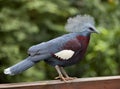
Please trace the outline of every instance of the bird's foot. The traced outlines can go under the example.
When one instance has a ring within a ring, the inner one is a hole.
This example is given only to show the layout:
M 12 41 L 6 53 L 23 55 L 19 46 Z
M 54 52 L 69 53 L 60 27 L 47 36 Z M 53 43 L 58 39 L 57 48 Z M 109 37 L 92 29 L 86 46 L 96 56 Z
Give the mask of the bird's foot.
M 60 79 L 62 81 L 66 82 L 68 80 L 64 79 L 66 78 L 62 76 L 58 76 L 54 78 L 56 79 Z
M 68 81 L 69 80 L 73 80 L 78 78 L 76 77 L 66 77 L 65 80 L 67 80 Z
M 55 77 L 55 79 L 60 79 L 65 82 L 67 81 L 76 79 L 78 77 L 69 77 L 57 76 L 59 77 Z

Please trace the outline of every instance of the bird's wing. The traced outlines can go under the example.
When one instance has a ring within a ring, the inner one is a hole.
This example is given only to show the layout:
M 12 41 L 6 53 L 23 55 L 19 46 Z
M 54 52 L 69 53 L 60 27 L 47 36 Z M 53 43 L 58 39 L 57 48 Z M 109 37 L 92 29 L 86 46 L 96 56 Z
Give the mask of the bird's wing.
M 70 60 L 68 59 L 72 58 L 73 55 L 76 54 L 77 51 L 81 50 L 82 46 L 81 48 L 81 44 L 77 39 L 73 38 L 75 39 L 72 39 L 66 42 L 62 47 L 62 49 L 55 53 L 54 52 L 55 57 L 56 57 L 63 60 Z
M 33 46 L 28 49 L 28 53 L 30 57 L 31 56 L 33 61 L 38 61 L 46 59 L 50 57 L 51 57 L 51 55 L 61 50 L 61 48 L 65 42 L 65 39 L 62 37 L 58 37 L 60 38 L 56 38 L 47 42 L 44 42 Z
M 45 42 L 43 42 L 39 44 L 33 46 L 28 49 L 28 54 L 31 56 L 40 55 L 41 54 L 45 54 L 51 52 L 55 53 L 55 52 L 59 51 L 61 47 L 62 47 L 65 42 L 66 44 L 66 41 L 70 39 L 72 35 L 70 34 L 71 35 L 67 34 L 65 35 L 64 35 L 60 37 L 58 37 L 49 41 Z
M 48 50 L 48 44 L 47 46 L 46 42 L 42 42 L 44 43 L 41 43 L 37 45 L 35 45 L 33 46 L 28 49 L 28 53 L 31 58 L 29 59 L 35 62 L 37 62 L 41 60 L 43 60 L 49 57 L 51 55 L 49 54 L 47 48 Z
M 28 54 L 31 56 L 41 55 L 47 53 L 48 46 L 51 45 L 46 43 L 48 42 L 43 42 L 39 44 L 33 46 L 28 49 Z
M 67 60 L 71 58 L 75 53 L 73 50 L 69 50 L 65 49 L 65 50 L 60 51 L 54 54 L 55 56 L 55 57 L 59 58 L 63 60 Z
M 77 39 L 72 36 L 74 35 L 68 34 L 70 35 L 65 35 L 54 39 L 47 42 L 44 42 L 40 44 L 36 45 L 33 46 L 29 48 L 28 53 L 30 56 L 35 57 L 34 61 L 35 59 L 39 60 L 44 59 L 48 59 L 50 57 L 54 55 L 56 55 L 56 56 L 64 54 L 66 52 L 68 54 L 73 55 L 74 53 L 75 52 L 81 48 L 81 44 L 80 43 Z M 69 58 L 71 57 L 66 57 Z M 39 59 L 38 58 L 39 55 Z

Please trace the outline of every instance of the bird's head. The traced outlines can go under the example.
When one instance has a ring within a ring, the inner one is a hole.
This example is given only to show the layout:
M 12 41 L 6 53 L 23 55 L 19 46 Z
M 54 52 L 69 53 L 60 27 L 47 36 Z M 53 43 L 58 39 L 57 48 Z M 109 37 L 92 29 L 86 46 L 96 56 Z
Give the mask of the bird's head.
M 89 16 L 90 15 L 86 15 L 80 16 L 82 15 L 78 15 L 72 18 L 69 18 L 65 27 L 68 32 L 81 32 L 85 31 L 91 33 L 99 33 L 96 29 L 94 24 L 95 24 L 93 17 Z

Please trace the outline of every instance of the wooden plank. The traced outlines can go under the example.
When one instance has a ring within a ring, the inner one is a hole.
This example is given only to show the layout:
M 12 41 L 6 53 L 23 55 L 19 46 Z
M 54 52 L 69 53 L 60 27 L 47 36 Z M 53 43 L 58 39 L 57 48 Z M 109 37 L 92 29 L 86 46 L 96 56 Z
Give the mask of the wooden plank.
M 73 80 L 69 81 L 65 83 L 63 81 L 57 80 L 41 81 L 36 82 L 20 83 L 14 83 L 4 84 L 0 84 L 0 89 L 120 89 L 120 76 L 110 76 L 106 77 L 101 77 L 85 78 L 80 78 Z

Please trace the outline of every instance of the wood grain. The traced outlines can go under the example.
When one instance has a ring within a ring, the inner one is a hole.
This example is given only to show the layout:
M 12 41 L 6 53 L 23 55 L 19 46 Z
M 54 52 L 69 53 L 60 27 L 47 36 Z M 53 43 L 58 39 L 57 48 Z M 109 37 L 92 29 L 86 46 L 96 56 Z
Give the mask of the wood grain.
M 120 89 L 120 76 L 109 76 L 107 77 L 100 77 L 84 78 L 80 78 L 66 82 L 66 83 L 62 81 L 58 80 L 40 81 L 36 82 L 20 83 L 14 83 L 4 84 L 0 84 L 0 89 Z

